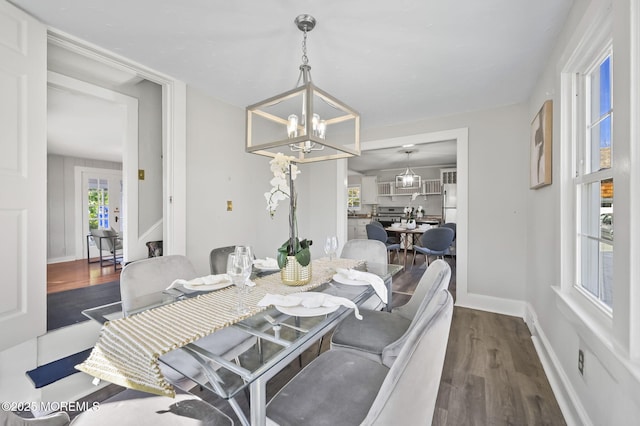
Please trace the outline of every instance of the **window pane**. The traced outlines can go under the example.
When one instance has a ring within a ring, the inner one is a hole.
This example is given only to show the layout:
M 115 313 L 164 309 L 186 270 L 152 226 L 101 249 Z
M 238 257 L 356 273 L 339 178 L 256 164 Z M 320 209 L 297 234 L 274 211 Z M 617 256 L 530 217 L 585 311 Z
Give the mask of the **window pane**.
M 612 101 L 611 78 L 611 57 L 609 56 L 589 75 L 591 84 L 590 91 L 591 98 L 589 127 L 590 129 L 589 141 L 590 147 L 588 151 L 590 155 L 589 168 L 586 172 L 590 172 L 611 167 L 611 132 L 612 120 L 611 115 Z

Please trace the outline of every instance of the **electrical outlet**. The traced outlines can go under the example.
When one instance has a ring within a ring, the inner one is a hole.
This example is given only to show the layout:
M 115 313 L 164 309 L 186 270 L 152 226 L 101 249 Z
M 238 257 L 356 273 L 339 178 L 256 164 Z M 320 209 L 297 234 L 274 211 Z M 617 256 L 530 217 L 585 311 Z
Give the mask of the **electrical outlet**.
M 584 354 L 583 350 L 579 349 L 578 356 L 578 369 L 581 375 L 585 374 L 584 373 Z

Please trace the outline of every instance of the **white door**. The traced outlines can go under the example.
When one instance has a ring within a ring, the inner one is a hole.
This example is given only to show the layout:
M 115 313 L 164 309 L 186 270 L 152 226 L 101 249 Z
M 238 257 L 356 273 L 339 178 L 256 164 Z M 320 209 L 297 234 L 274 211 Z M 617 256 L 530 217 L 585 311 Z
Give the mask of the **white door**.
M 122 205 L 122 194 L 123 182 L 122 173 L 118 171 L 114 172 L 96 170 L 82 172 L 82 186 L 81 190 L 82 202 L 82 227 L 83 235 L 87 235 L 91 229 L 107 229 L 112 228 L 122 235 L 123 212 Z M 99 256 L 95 242 L 89 237 L 89 257 L 93 258 Z M 83 238 L 83 253 L 87 253 L 87 238 Z
M 28 15 L 3 0 L 0 4 L 0 94 L 0 168 L 0 269 L 4 278 L 0 282 L 0 352 L 46 332 L 46 140 L 46 28 Z

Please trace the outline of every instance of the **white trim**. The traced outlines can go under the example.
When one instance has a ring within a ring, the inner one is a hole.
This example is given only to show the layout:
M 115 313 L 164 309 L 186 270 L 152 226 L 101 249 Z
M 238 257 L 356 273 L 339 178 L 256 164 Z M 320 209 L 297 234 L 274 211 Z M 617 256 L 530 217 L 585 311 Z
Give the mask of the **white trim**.
M 640 148 L 638 144 L 640 140 L 640 83 L 637 77 L 640 73 L 640 0 L 630 0 L 630 75 L 633 77 L 629 79 L 630 103 L 630 138 L 631 142 L 629 160 L 630 164 L 629 179 L 629 210 L 636 213 L 640 212 Z M 630 358 L 634 360 L 640 360 L 640 262 L 632 261 L 629 266 L 629 281 L 630 285 L 629 294 L 630 305 L 629 314 L 629 346 Z M 640 259 L 640 226 L 637 220 L 630 220 L 629 227 L 629 259 Z
M 544 332 L 539 326 L 537 319 L 537 315 L 532 305 L 527 303 L 525 307 L 525 316 L 527 324 L 532 335 L 532 341 L 554 394 L 557 401 L 563 414 L 565 422 L 570 426 L 575 425 L 580 425 L 589 426 L 593 424 L 588 415 L 577 394 Z
M 57 29 L 49 27 L 48 32 L 48 38 L 49 42 L 114 68 L 132 72 L 143 78 L 161 85 L 163 96 L 162 100 L 163 144 L 164 163 L 163 178 L 165 184 L 163 188 L 164 240 L 164 252 L 168 254 L 186 254 L 186 85 L 182 82 L 138 63 L 123 57 Z
M 76 256 L 64 256 L 66 257 L 62 257 L 47 259 L 47 264 L 51 264 L 67 262 L 78 260 Z
M 348 169 L 348 163 L 347 159 L 338 159 L 336 169 L 336 184 L 337 206 L 346 206 L 342 211 L 339 207 L 336 212 L 336 232 L 338 240 L 338 248 L 337 253 L 341 253 L 344 245 L 348 238 L 348 221 L 346 213 L 347 207 Z
M 519 317 L 524 319 L 525 311 L 524 301 L 502 298 L 477 294 L 468 294 L 463 298 L 458 298 L 458 289 L 456 286 L 456 306 L 485 311 L 499 314 Z

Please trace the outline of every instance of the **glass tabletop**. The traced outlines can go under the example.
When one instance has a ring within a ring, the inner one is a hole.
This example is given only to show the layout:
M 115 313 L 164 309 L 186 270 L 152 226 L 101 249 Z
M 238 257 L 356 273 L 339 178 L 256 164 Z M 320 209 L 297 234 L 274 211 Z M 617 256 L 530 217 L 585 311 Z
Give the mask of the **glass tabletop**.
M 241 391 L 255 381 L 266 381 L 317 341 L 340 321 L 350 315 L 354 315 L 354 310 L 343 306 L 320 315 L 308 316 L 287 314 L 285 309 L 279 309 L 272 306 L 230 326 L 235 329 L 256 337 L 256 343 L 240 357 L 239 365 L 208 352 L 196 341 L 176 350 L 190 352 L 199 361 L 206 373 L 206 378 L 198 377 L 190 377 L 188 371 L 180 371 L 180 365 L 169 365 L 198 384 L 227 399 L 232 399 Z M 375 291 L 371 285 L 357 285 L 341 284 L 332 280 L 311 290 L 345 298 L 359 305 L 374 295 Z M 188 292 L 178 287 L 144 296 L 141 300 L 140 311 L 172 303 L 182 299 L 196 296 L 203 292 Z M 111 304 L 85 310 L 83 314 L 96 321 L 102 323 L 123 317 L 121 302 Z M 360 269 L 377 275 L 386 282 L 403 269 L 403 265 L 365 263 Z M 256 277 L 259 286 L 261 281 Z

